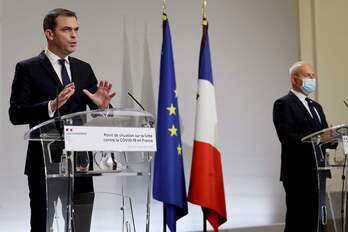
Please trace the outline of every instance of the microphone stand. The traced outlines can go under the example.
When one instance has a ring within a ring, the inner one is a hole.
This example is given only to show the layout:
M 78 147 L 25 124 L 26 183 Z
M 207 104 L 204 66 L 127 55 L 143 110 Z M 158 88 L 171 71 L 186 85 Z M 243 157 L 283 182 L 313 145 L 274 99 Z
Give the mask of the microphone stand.
M 342 217 L 341 226 L 343 232 L 346 224 L 345 221 L 345 197 L 346 199 L 345 192 L 345 178 L 346 180 L 345 174 L 345 170 L 347 162 L 347 156 L 345 153 L 344 163 L 342 169 L 342 178 L 341 176 L 342 181 L 341 198 L 341 219 Z
M 146 209 L 147 207 L 146 214 L 146 232 L 149 232 L 150 230 L 150 200 L 151 188 L 150 190 L 151 184 L 151 179 L 152 167 L 151 160 L 152 158 L 149 152 L 147 152 L 147 158 L 149 162 L 149 176 L 147 194 L 147 204 Z M 145 111 L 145 108 L 140 103 L 131 93 L 127 92 L 128 94 L 137 105 L 144 111 Z M 146 126 L 151 128 L 153 125 L 153 124 L 150 120 L 149 121 L 147 116 L 145 116 Z M 165 228 L 165 219 L 164 222 L 164 226 L 163 227 Z
M 63 150 L 64 155 L 66 156 L 67 162 L 67 167 L 66 167 L 68 182 L 67 196 L 66 215 L 65 227 L 65 231 L 70 232 L 74 230 L 73 228 L 75 227 L 73 219 L 72 198 L 72 194 L 74 187 L 74 172 L 73 168 L 74 168 L 73 156 L 74 154 L 70 152 Z M 59 89 L 57 89 L 56 100 L 56 107 L 57 117 L 55 117 L 55 125 L 58 132 L 61 137 L 63 136 L 64 124 L 63 119 L 62 121 L 61 116 L 59 108 Z

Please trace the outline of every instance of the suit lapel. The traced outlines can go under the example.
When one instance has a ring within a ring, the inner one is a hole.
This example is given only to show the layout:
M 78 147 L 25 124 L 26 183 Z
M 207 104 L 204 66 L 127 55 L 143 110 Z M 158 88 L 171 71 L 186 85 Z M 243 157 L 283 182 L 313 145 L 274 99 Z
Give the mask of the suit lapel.
M 316 127 L 315 128 L 314 122 L 311 115 L 310 114 L 306 108 L 303 104 L 298 98 L 295 94 L 290 91 L 289 94 L 290 97 L 295 105 L 297 105 L 297 106 L 305 117 L 308 122 L 311 126 L 314 131 Z
M 44 53 L 44 51 L 39 54 L 40 62 L 41 64 L 48 73 L 49 74 L 48 77 L 50 78 L 56 83 L 60 90 L 63 89 L 63 86 L 53 67 L 51 63 L 47 57 Z

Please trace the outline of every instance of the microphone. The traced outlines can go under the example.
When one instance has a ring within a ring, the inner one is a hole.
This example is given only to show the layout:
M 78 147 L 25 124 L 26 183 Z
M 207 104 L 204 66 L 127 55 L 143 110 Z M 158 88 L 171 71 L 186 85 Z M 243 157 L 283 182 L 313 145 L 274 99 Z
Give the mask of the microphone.
M 129 92 L 127 92 L 128 94 L 137 105 L 144 111 L 145 111 L 145 108 L 141 105 L 139 101 L 137 101 L 135 97 Z
M 344 99 L 343 101 L 347 108 L 348 108 L 348 104 Z

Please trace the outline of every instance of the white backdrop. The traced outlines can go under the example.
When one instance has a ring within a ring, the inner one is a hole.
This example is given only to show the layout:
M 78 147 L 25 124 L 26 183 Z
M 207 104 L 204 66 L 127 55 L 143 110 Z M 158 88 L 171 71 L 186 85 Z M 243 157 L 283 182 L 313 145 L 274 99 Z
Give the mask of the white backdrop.
M 284 220 L 284 200 L 282 187 L 279 182 L 280 156 L 280 146 L 276 136 L 272 122 L 272 104 L 275 99 L 287 93 L 289 86 L 287 75 L 289 65 L 299 58 L 297 10 L 296 1 L 290 0 L 221 0 L 217 1 L 209 0 L 208 5 L 209 32 L 219 125 L 219 137 L 222 157 L 228 220 L 221 228 L 242 227 L 278 223 Z M 28 126 L 14 126 L 9 123 L 7 111 L 9 104 L 10 87 L 13 77 L 15 64 L 20 60 L 36 55 L 46 46 L 42 30 L 42 19 L 49 10 L 58 7 L 68 8 L 77 12 L 80 29 L 78 51 L 73 55 L 90 63 L 99 79 L 107 79 L 112 81 L 117 94 L 113 104 L 117 106 L 127 104 L 121 101 L 125 86 L 131 90 L 137 98 L 141 99 L 151 112 L 156 108 L 150 102 L 153 94 L 157 103 L 160 53 L 162 39 L 161 20 L 162 1 L 148 0 L 112 0 L 97 1 L 87 0 L 33 1 L 1 0 L 0 5 L 1 72 L 0 113 L 1 130 L 0 197 L 0 231 L 28 231 L 29 219 L 29 206 L 26 179 L 23 174 L 26 146 L 23 135 Z M 172 35 L 182 128 L 187 186 L 191 163 L 191 151 L 194 128 L 194 116 L 199 50 L 201 35 L 201 0 L 168 0 L 168 12 Z M 200 207 L 189 204 L 189 215 L 178 221 L 178 231 L 201 230 Z M 152 214 L 152 231 L 159 230 L 161 210 L 158 203 L 153 201 Z M 149 85 L 153 82 L 153 93 L 147 88 L 146 94 L 142 94 L 144 77 Z M 128 77 L 127 81 L 122 81 L 122 77 Z

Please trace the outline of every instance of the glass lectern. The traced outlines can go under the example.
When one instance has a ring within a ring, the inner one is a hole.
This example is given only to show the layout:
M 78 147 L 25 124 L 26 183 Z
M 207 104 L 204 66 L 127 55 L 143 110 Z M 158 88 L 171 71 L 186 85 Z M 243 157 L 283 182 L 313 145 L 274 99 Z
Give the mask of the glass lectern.
M 346 187 L 346 170 L 348 150 L 348 123 L 325 129 L 309 135 L 303 138 L 302 137 L 302 142 L 312 143 L 315 154 L 318 175 L 319 191 L 319 206 L 318 231 L 337 232 L 346 232 L 348 229 L 346 225 L 347 210 L 346 207 L 347 192 Z M 337 149 L 333 152 L 324 152 L 326 147 L 332 146 L 334 144 L 338 144 Z
M 30 129 L 25 135 L 25 139 L 41 142 L 43 153 L 46 183 L 47 219 L 46 231 L 72 231 L 76 232 L 83 231 L 137 231 L 149 231 L 150 215 L 150 200 L 151 170 L 152 156 L 156 146 L 140 146 L 133 150 L 131 145 L 127 147 L 114 147 L 102 146 L 95 150 L 93 144 L 101 144 L 96 141 L 90 141 L 85 143 L 86 149 L 77 149 L 67 148 L 68 132 L 77 129 L 91 128 L 93 138 L 95 129 L 109 131 L 103 134 L 103 142 L 133 143 L 131 137 L 136 141 L 132 133 L 121 133 L 122 139 L 114 138 L 110 140 L 110 136 L 119 136 L 109 130 L 126 130 L 131 131 L 141 129 L 154 131 L 154 117 L 149 113 L 132 109 L 106 109 L 104 110 L 94 110 L 70 114 L 49 120 Z M 85 177 L 94 179 L 94 192 L 88 193 L 79 198 L 79 202 L 74 202 L 74 180 Z M 80 142 L 84 142 L 84 137 L 77 137 Z M 155 136 L 151 136 L 152 141 L 155 145 Z M 80 132 L 73 135 L 80 136 Z M 146 138 L 146 142 L 151 141 Z

